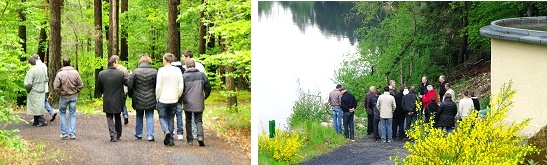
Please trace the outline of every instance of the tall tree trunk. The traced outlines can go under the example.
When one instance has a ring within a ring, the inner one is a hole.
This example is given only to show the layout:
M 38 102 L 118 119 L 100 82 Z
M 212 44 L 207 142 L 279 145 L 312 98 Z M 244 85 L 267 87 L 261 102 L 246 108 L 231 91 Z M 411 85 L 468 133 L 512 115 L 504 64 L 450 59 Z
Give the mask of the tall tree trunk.
M 109 56 L 115 55 L 119 55 L 118 44 L 118 0 L 110 0 L 110 6 L 109 25 L 109 31 L 110 35 L 109 40 L 109 46 L 110 52 Z
M 180 34 L 179 29 L 180 25 L 178 24 L 176 20 L 178 15 L 178 11 L 177 7 L 180 3 L 180 1 L 178 0 L 168 0 L 168 37 L 169 35 L 168 44 L 168 52 L 173 54 L 178 57 L 180 54 Z
M 95 31 L 94 35 L 95 41 L 95 57 L 98 58 L 102 58 L 103 56 L 103 51 L 102 22 L 102 4 L 101 0 L 94 0 L 94 21 Z M 99 72 L 102 70 L 102 67 L 97 67 L 99 68 L 95 68 L 95 81 L 96 79 L 97 81 Z M 96 98 L 100 98 L 101 96 L 100 91 L 99 93 L 98 88 L 95 88 L 94 93 L 94 97 Z
M 123 61 L 128 61 L 128 46 L 127 39 L 128 35 L 127 30 L 127 25 L 122 25 L 121 27 L 120 52 L 120 60 Z M 128 0 L 122 0 L 121 7 L 121 13 L 127 12 L 128 10 Z M 127 20 L 127 16 L 125 19 Z
M 22 23 L 20 26 L 19 24 L 18 35 L 21 41 L 20 42 L 21 45 L 25 54 L 27 53 L 27 46 L 26 42 L 27 38 L 26 33 L 26 26 Z M 26 21 L 26 17 L 23 11 L 23 8 L 19 8 L 18 11 L 19 18 L 21 22 L 24 22 Z M 21 0 L 21 2 L 25 2 L 25 0 Z
M 50 0 L 50 29 L 49 52 L 49 60 L 48 75 L 56 75 L 56 73 L 61 67 L 61 62 L 60 64 L 61 56 L 61 0 Z M 59 94 L 55 92 L 51 92 L 50 95 L 54 101 L 59 99 Z M 53 84 L 53 78 L 49 78 L 49 84 Z M 49 89 L 49 91 L 53 91 L 53 89 Z
M 205 54 L 206 52 L 206 38 L 205 40 L 206 32 L 206 27 L 203 22 L 200 21 L 203 20 L 205 16 L 204 11 L 201 11 L 200 14 L 200 20 L 199 37 L 199 42 L 198 53 L 201 54 Z M 205 2 L 205 0 L 201 0 L 201 4 L 204 4 Z
M 46 53 L 48 48 L 46 48 L 48 43 L 47 39 L 47 35 L 45 27 L 46 27 L 47 21 L 44 21 L 40 29 L 39 39 L 38 44 L 38 48 L 37 53 L 40 57 L 40 58 L 44 60 L 43 62 L 45 63 L 49 61 L 48 60 L 46 57 Z
M 151 27 L 151 40 L 152 42 L 150 44 L 150 55 L 152 59 L 157 59 L 159 63 L 162 59 L 154 58 L 155 56 L 155 52 L 156 46 L 155 48 L 156 38 L 156 34 L 155 29 L 152 25 Z
M 226 64 L 228 65 L 224 65 L 225 73 L 225 80 L 226 90 L 228 93 L 234 93 L 236 92 L 235 87 L 235 78 L 232 76 L 231 76 L 234 71 L 234 67 L 230 64 Z M 237 106 L 237 95 L 232 95 L 230 94 L 228 97 L 228 107 Z M 221 50 L 222 52 L 226 52 L 228 49 L 228 48 L 224 43 L 225 39 L 223 37 L 221 40 Z
M 467 67 L 467 65 L 465 61 L 467 60 L 466 55 L 467 57 L 468 41 L 468 34 L 467 30 L 464 30 L 464 34 L 462 38 L 462 46 L 460 52 L 460 62 L 464 64 L 464 67 Z M 463 1 L 462 10 L 462 29 L 466 29 L 466 28 L 468 25 L 468 14 L 467 10 L 468 6 L 468 2 L 467 1 Z

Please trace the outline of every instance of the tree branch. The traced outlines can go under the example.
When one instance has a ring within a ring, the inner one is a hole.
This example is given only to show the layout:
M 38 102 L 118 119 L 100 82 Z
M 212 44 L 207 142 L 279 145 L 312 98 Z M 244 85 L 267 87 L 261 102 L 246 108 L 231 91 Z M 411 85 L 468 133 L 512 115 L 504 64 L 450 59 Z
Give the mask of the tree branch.
M 398 56 L 397 56 L 393 62 L 390 67 L 387 68 L 394 68 L 397 63 L 402 59 L 404 54 L 408 49 L 413 42 L 414 42 L 416 34 L 417 28 L 417 23 L 416 16 L 415 14 L 411 14 L 413 15 L 414 27 L 412 37 L 410 41 L 408 43 L 404 45 L 401 51 Z M 386 82 L 387 84 L 389 80 L 389 76 L 391 72 L 391 69 L 388 71 L 387 71 L 385 75 Z

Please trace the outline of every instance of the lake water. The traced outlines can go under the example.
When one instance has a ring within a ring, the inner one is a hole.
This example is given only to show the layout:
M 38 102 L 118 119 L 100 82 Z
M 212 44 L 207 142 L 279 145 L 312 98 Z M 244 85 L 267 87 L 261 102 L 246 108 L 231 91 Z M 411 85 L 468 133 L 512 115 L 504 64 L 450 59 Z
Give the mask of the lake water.
M 269 120 L 275 120 L 278 128 L 285 128 L 287 119 L 292 112 L 292 107 L 297 98 L 298 83 L 301 88 L 321 93 L 322 97 L 326 100 L 329 92 L 335 88 L 334 76 L 335 70 L 339 68 L 346 54 L 354 54 L 358 51 L 356 46 L 357 40 L 352 34 L 356 27 L 356 23 L 350 24 L 344 23 L 344 13 L 350 12 L 351 2 L 270 2 L 258 1 L 258 21 L 252 23 L 252 80 L 253 84 L 252 95 L 252 111 L 256 125 L 267 131 Z M 257 116 L 260 121 L 255 121 Z

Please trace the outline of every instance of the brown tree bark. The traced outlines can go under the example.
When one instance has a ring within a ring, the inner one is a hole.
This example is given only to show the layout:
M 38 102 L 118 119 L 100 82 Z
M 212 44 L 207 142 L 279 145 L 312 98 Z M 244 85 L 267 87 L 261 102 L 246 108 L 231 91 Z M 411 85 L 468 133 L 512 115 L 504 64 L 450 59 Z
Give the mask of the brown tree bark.
M 94 0 L 94 22 L 95 30 L 94 34 L 95 42 L 95 57 L 100 58 L 104 57 L 103 56 L 103 47 L 102 18 L 102 4 L 101 0 Z M 97 67 L 99 68 L 95 68 L 95 72 L 94 76 L 96 81 L 98 79 L 98 75 L 99 73 L 102 69 L 102 67 Z M 96 98 L 100 98 L 101 96 L 100 91 L 99 93 L 98 88 L 95 88 L 94 93 L 94 97 Z
M 225 65 L 226 76 L 226 91 L 231 92 L 235 92 L 235 80 L 233 76 L 230 76 L 230 74 L 234 71 L 234 67 L 232 66 L 227 65 L 226 67 Z M 233 95 L 235 96 L 229 96 L 228 99 L 228 107 L 237 106 L 237 96 Z
M 39 39 L 38 44 L 38 48 L 37 53 L 40 57 L 40 58 L 44 60 L 43 62 L 48 62 L 48 60 L 46 57 L 46 52 L 48 52 L 48 48 L 46 48 L 46 47 L 48 43 L 47 39 L 47 35 L 45 27 L 47 23 L 48 22 L 44 21 L 43 24 L 40 29 Z
M 169 35 L 168 44 L 168 53 L 173 53 L 176 57 L 180 56 L 180 33 L 179 28 L 180 30 L 180 24 L 176 21 L 179 11 L 176 7 L 180 4 L 180 0 L 168 0 L 168 37 Z
M 200 14 L 200 20 L 199 37 L 199 41 L 198 54 L 205 54 L 206 52 L 206 38 L 205 40 L 206 32 L 206 27 L 201 21 L 205 16 L 204 11 L 201 11 Z M 201 0 L 201 4 L 204 4 L 205 2 L 205 0 Z
M 121 25 L 121 29 L 120 48 L 120 60 L 123 61 L 128 61 L 128 46 L 127 39 L 128 35 L 127 30 L 127 25 Z M 128 10 L 128 0 L 122 0 L 121 7 L 121 13 L 127 12 Z M 119 20 L 118 21 L 119 23 Z
M 118 0 L 110 0 L 110 5 L 109 24 L 109 29 L 110 37 L 108 38 L 109 40 L 109 48 L 110 52 L 109 57 L 113 55 L 119 55 L 118 42 L 118 4 L 119 4 Z
M 50 0 L 50 29 L 49 52 L 49 58 L 48 75 L 56 75 L 56 73 L 61 67 L 61 62 L 60 64 L 61 58 L 61 0 Z M 59 94 L 55 92 L 51 92 L 50 95 L 53 101 L 59 100 Z M 49 84 L 53 84 L 53 78 L 49 78 Z M 51 87 L 48 91 L 54 91 Z M 57 103 L 52 105 L 57 106 Z
M 27 38 L 26 33 L 26 27 L 23 22 L 18 28 L 18 35 L 21 40 L 20 43 L 22 47 L 25 54 L 27 53 L 27 46 L 26 42 Z M 18 11 L 19 18 L 21 22 L 22 22 L 26 21 L 26 17 L 24 13 L 22 8 L 19 8 Z M 21 2 L 25 2 L 25 0 L 21 0 Z

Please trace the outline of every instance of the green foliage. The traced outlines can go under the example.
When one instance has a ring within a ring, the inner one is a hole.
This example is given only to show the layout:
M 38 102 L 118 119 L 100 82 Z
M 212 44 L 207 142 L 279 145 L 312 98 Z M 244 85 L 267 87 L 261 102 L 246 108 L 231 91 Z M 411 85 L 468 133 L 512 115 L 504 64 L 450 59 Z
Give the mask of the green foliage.
M 320 123 L 311 121 L 301 122 L 292 130 L 296 130 L 301 133 L 304 139 L 303 145 L 299 151 L 298 150 L 299 155 L 302 155 L 304 159 L 302 160 L 308 160 L 315 157 L 329 152 L 333 149 L 338 147 L 343 144 L 347 141 L 344 136 L 338 134 L 334 131 L 332 127 L 326 127 L 321 125 Z
M 528 145 L 524 142 L 525 138 L 517 136 L 517 133 L 529 124 L 529 119 L 519 123 L 504 123 L 503 121 L 507 116 L 507 111 L 514 106 L 511 100 L 516 93 L 512 88 L 512 81 L 501 87 L 500 92 L 495 99 L 491 101 L 491 111 L 485 120 L 469 117 L 458 122 L 458 127 L 454 132 L 446 134 L 442 129 L 434 128 L 432 123 L 426 124 L 421 120 L 417 121 L 414 127 L 407 131 L 407 135 L 415 141 L 404 143 L 409 152 L 403 160 L 397 156 L 391 159 L 397 164 L 520 164 L 524 163 L 525 156 L 538 151 L 535 146 Z M 468 116 L 476 116 L 478 112 L 474 111 Z
M 307 91 L 300 88 L 298 91 L 299 92 L 297 100 L 294 104 L 292 108 L 293 112 L 287 120 L 290 127 L 292 128 L 300 123 L 307 122 L 315 122 L 319 123 L 323 121 L 328 121 L 329 116 L 328 115 L 328 103 L 324 102 L 321 97 L 320 93 L 316 94 L 312 94 L 309 90 Z
M 15 114 L 11 108 L 5 106 L 1 106 L 3 107 L 0 107 L 0 123 L 3 123 L 2 128 L 0 131 L 0 144 L 1 148 L 10 150 L 23 151 L 27 150 L 29 149 L 24 146 L 25 142 L 21 139 L 21 136 L 17 135 L 18 130 L 8 130 L 4 128 L 9 124 L 17 123 L 21 122 L 25 122 L 25 121 Z M 0 96 L 0 103 L 3 105 L 8 105 L 8 104 L 4 98 L 4 96 Z

